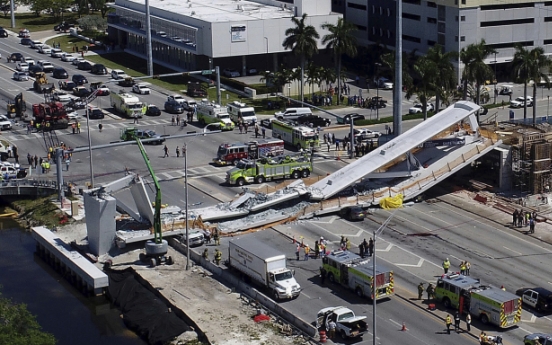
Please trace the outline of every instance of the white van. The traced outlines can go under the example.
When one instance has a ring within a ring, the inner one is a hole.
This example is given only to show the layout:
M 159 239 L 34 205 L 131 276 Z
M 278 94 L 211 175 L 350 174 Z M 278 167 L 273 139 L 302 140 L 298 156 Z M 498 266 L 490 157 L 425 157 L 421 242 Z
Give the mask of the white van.
M 248 107 L 245 103 L 241 103 L 237 101 L 235 101 L 227 104 L 227 109 L 230 116 L 230 119 L 236 123 L 239 123 L 241 119 L 241 121 L 249 125 L 253 125 L 257 122 L 257 118 L 253 107 Z
M 280 120 L 295 120 L 299 118 L 300 116 L 305 115 L 312 115 L 312 112 L 310 108 L 306 108 L 305 107 L 301 108 L 288 108 L 284 111 L 275 113 L 276 118 Z

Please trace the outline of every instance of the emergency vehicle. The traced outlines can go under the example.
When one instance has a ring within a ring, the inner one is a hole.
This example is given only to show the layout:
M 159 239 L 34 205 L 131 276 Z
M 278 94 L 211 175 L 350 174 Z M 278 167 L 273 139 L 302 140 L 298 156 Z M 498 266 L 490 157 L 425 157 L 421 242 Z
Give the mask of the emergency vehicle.
M 282 139 L 286 145 L 287 144 L 295 148 L 299 151 L 303 149 L 309 150 L 320 146 L 318 133 L 314 129 L 307 126 L 299 125 L 298 126 L 290 122 L 275 120 L 272 123 L 272 136 L 275 138 Z
M 473 316 L 479 318 L 483 324 L 492 324 L 502 328 L 506 328 L 511 327 L 517 324 L 521 318 L 522 304 L 521 298 L 514 294 L 492 286 L 481 284 L 479 279 L 475 279 L 469 276 L 465 276 L 457 273 L 450 273 L 438 279 L 435 291 L 436 299 L 442 302 L 445 307 L 458 309 L 462 313 L 469 313 Z
M 139 98 L 136 96 L 128 93 L 122 90 L 118 93 L 111 93 L 110 98 L 111 104 L 115 111 L 126 117 L 132 118 L 136 116 L 140 118 L 146 113 L 147 107 L 145 103 L 141 102 Z
M 203 99 L 196 107 L 196 112 L 198 120 L 202 125 L 206 125 L 212 123 L 220 123 L 220 130 L 225 131 L 233 130 L 235 128 L 235 124 L 231 120 L 226 108 L 222 107 L 217 104 L 209 102 L 207 99 Z
M 285 155 L 274 157 L 265 157 L 255 160 L 248 160 L 244 159 L 238 162 L 237 166 L 231 170 L 227 171 L 226 182 L 231 185 L 243 186 L 247 183 L 256 183 L 260 184 L 266 181 L 283 178 L 292 178 L 297 179 L 301 177 L 305 178 L 309 176 L 313 169 L 310 157 L 306 154 L 296 154 L 294 155 Z
M 253 126 L 257 121 L 257 119 L 254 108 L 246 105 L 245 103 L 241 103 L 237 101 L 227 104 L 227 109 L 230 116 L 231 120 L 237 123 L 241 120 L 243 122 Z
M 377 264 L 375 274 L 373 270 L 373 263 L 368 259 L 363 258 L 349 251 L 337 250 L 322 258 L 322 266 L 326 273 L 329 281 L 333 283 L 338 283 L 354 291 L 360 297 L 366 296 L 372 300 L 374 299 L 373 292 L 374 276 L 375 276 L 376 292 L 375 300 L 388 298 L 394 294 L 394 284 L 393 271 L 388 269 L 384 265 Z
M 244 143 L 243 142 L 229 143 L 224 143 L 219 146 L 216 158 L 213 159 L 213 164 L 221 166 L 231 164 L 236 165 L 242 159 L 256 159 L 262 157 L 272 157 L 282 155 L 284 152 L 284 142 L 279 139 L 261 139 L 261 140 Z

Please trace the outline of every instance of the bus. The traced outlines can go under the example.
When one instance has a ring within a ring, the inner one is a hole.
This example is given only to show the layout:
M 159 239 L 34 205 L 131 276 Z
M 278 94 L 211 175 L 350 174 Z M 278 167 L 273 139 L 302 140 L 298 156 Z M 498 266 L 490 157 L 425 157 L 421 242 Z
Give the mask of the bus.
M 272 123 L 272 137 L 284 140 L 284 143 L 295 148 L 299 151 L 303 149 L 307 150 L 320 148 L 319 135 L 315 129 L 302 125 L 296 125 L 290 122 L 275 120 Z

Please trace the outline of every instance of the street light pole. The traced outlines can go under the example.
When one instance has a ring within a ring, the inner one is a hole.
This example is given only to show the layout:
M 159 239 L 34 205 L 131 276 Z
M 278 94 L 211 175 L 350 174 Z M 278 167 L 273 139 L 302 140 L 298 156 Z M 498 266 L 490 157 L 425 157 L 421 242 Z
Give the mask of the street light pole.
M 549 109 L 550 101 L 550 97 L 551 96 L 547 95 L 547 102 L 548 100 L 547 105 L 547 118 L 549 115 Z
M 92 153 L 91 136 L 90 132 L 89 115 L 89 105 L 87 101 L 86 106 L 86 114 L 87 132 L 88 136 L 89 152 L 90 172 L 90 176 L 91 180 L 90 188 L 94 188 L 94 184 L 93 163 Z
M 379 69 L 381 65 L 381 63 L 375 63 L 376 69 L 376 105 L 375 103 L 376 111 L 376 117 L 378 121 L 379 119 L 379 80 Z
M 494 104 L 496 104 L 497 91 L 496 87 L 497 83 L 497 77 L 496 68 L 497 62 L 496 55 L 499 53 L 495 51 L 494 54 L 495 59 L 494 60 L 494 81 L 493 79 L 494 87 Z
M 189 233 L 189 229 L 188 222 L 189 218 L 188 201 L 188 191 L 187 168 L 187 143 L 184 143 L 183 151 L 184 155 L 185 181 L 185 220 L 186 242 L 186 265 L 185 269 L 188 270 L 190 269 L 190 256 Z

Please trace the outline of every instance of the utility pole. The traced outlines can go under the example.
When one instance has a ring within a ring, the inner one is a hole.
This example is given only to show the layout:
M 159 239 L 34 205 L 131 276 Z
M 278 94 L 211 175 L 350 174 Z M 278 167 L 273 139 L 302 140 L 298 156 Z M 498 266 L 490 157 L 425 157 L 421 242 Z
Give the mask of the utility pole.
M 153 65 L 152 47 L 151 28 L 150 11 L 149 0 L 145 0 L 145 4 L 146 26 L 146 44 L 147 68 L 147 72 L 149 76 L 154 76 Z
M 396 0 L 396 33 L 395 66 L 395 75 L 393 99 L 393 133 L 395 137 L 397 137 L 402 134 L 402 103 L 401 105 L 402 97 L 402 30 L 403 32 L 402 23 L 402 0 Z

